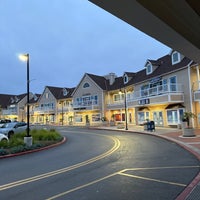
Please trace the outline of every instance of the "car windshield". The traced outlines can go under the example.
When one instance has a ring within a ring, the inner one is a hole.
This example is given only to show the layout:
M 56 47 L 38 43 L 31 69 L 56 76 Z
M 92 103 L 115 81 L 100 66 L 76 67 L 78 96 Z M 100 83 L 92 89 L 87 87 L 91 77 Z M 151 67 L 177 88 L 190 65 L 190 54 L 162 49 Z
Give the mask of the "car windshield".
M 17 123 L 6 123 L 0 128 L 13 128 L 16 124 Z

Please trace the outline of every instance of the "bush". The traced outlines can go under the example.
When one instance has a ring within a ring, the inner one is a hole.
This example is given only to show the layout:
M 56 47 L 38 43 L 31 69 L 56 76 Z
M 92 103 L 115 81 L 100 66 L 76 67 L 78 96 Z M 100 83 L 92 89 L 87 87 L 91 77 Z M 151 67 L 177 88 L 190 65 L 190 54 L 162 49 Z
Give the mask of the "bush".
M 26 132 L 15 134 L 12 136 L 8 142 L 6 141 L 1 141 L 0 144 L 0 156 L 2 156 L 11 153 L 17 153 L 29 150 L 40 148 L 47 145 L 52 144 L 56 142 L 61 141 L 63 137 L 54 129 L 46 130 L 48 129 L 44 129 L 38 130 L 35 129 L 31 130 L 30 134 L 33 138 L 33 145 L 29 147 L 24 144 L 24 137 L 26 136 Z

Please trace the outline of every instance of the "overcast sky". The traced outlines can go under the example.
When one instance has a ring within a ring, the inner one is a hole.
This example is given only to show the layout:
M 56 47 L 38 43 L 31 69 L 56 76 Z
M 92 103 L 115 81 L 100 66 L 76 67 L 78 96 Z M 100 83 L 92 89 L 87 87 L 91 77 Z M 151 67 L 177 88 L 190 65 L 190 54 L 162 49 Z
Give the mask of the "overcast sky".
M 105 75 L 111 72 L 115 72 L 119 77 L 125 72 L 135 72 L 143 69 L 147 59 L 157 59 L 169 53 L 171 49 L 143 33 L 97 6 L 86 0 L 0 0 L 0 67 L 1 71 L 0 86 L 0 94 L 21 94 L 26 92 L 26 63 L 21 62 L 17 57 L 19 53 L 30 53 L 30 90 L 34 93 L 42 93 L 46 85 L 60 87 L 76 87 L 85 73 L 90 73 L 98 75 Z

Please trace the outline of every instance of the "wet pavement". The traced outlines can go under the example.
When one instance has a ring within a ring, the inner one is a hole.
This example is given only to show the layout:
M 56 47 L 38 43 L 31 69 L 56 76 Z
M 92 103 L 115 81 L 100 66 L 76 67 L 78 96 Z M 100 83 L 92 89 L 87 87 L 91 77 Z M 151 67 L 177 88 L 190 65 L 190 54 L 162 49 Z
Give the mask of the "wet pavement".
M 144 127 L 142 126 L 128 125 L 128 130 L 124 130 L 124 128 L 120 128 L 120 129 L 116 126 L 110 126 L 100 127 L 98 128 L 104 129 L 117 130 L 131 132 L 136 132 L 153 135 L 164 138 L 170 141 L 172 141 L 178 144 L 184 148 L 188 151 L 196 156 L 199 161 L 200 161 L 200 129 L 195 129 L 195 136 L 189 137 L 184 137 L 181 129 L 174 128 L 170 128 L 156 127 L 155 131 L 150 131 L 144 130 Z M 200 172 L 195 178 L 185 189 L 176 199 L 177 200 L 199 200 L 200 198 Z

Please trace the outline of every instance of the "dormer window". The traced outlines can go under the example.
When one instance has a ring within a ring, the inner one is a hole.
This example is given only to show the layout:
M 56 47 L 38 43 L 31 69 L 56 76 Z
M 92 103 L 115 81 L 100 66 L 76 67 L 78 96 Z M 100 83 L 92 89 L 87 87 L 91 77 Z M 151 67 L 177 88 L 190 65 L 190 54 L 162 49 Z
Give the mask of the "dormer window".
M 128 83 L 128 77 L 125 73 L 124 78 L 124 84 Z
M 15 102 L 18 102 L 19 100 L 17 96 L 15 96 Z
M 87 88 L 90 87 L 89 83 L 86 82 L 83 86 L 83 88 Z
M 34 95 L 34 101 L 37 101 L 38 98 L 37 95 Z
M 14 99 L 15 98 L 11 97 L 11 103 L 14 103 Z
M 146 66 L 146 74 L 148 75 L 152 73 L 152 66 L 149 62 Z
M 63 96 L 67 96 L 68 92 L 67 89 L 64 88 L 63 91 Z
M 176 64 L 180 62 L 180 53 L 179 53 L 176 51 L 172 53 L 172 65 Z

